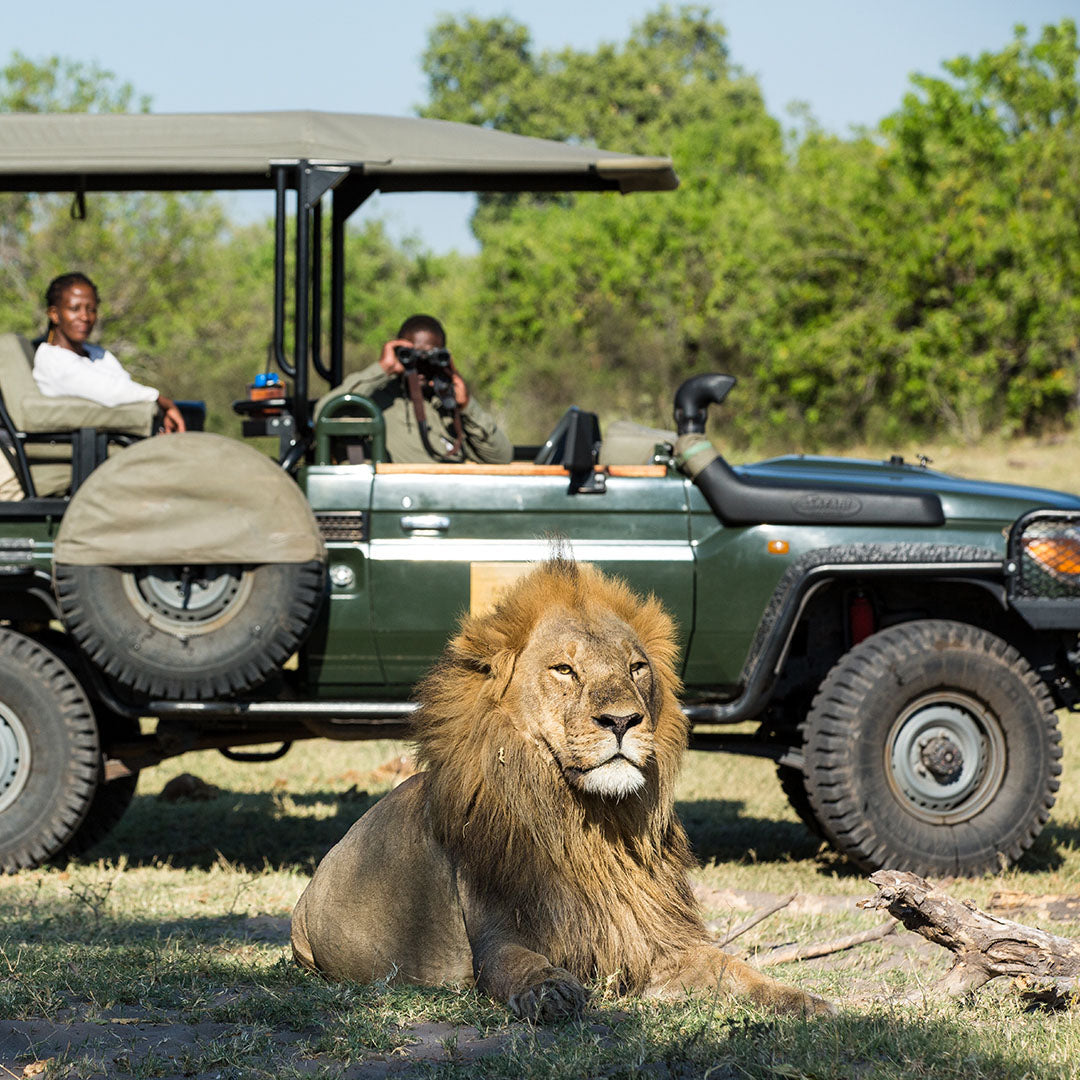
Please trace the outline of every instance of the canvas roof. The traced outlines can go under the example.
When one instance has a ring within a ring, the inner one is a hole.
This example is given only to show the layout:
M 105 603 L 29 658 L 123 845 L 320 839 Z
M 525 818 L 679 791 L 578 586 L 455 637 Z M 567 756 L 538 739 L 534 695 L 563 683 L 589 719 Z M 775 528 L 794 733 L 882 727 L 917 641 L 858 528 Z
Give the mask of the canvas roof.
M 151 190 L 271 188 L 270 165 L 303 161 L 346 168 L 382 191 L 434 190 L 671 190 L 679 183 L 669 158 L 626 155 L 594 148 L 520 136 L 467 124 L 428 119 L 307 111 L 226 114 L 0 114 L 0 190 Z

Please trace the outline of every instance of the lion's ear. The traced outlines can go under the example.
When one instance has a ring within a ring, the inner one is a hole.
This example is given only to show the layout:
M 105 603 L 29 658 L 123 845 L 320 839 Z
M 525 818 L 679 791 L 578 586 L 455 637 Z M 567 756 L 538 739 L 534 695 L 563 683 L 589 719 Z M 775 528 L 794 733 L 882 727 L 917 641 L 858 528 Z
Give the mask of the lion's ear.
M 448 651 L 452 662 L 460 667 L 479 674 L 484 680 L 484 690 L 494 702 L 500 700 L 505 693 L 513 676 L 516 660 L 516 652 L 508 647 L 497 648 L 489 641 L 484 641 L 467 633 L 462 633 L 450 643 Z
M 517 657 L 516 651 L 504 649 L 494 654 L 488 666 L 487 677 L 489 681 L 489 688 L 494 701 L 500 700 L 505 694 L 513 678 Z

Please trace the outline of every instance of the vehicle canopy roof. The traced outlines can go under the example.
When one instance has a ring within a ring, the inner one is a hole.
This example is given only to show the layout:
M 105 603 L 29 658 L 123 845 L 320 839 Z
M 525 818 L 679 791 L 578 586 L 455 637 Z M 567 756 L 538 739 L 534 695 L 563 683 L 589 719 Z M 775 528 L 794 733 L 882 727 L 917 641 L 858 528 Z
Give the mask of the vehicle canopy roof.
M 342 383 L 344 348 L 344 232 L 346 220 L 372 193 L 416 191 L 659 191 L 676 189 L 679 182 L 669 158 L 632 155 L 507 133 L 468 124 L 430 119 L 311 111 L 187 114 L 50 113 L 0 114 L 0 191 L 74 192 L 73 215 L 85 216 L 85 192 L 272 189 L 275 193 L 274 321 L 272 349 L 278 368 L 295 382 L 288 407 L 302 433 L 309 433 L 308 365 L 332 387 Z M 293 359 L 286 356 L 286 193 L 295 191 Z M 329 358 L 322 360 L 322 209 L 325 195 L 331 208 Z
M 38 191 L 100 190 L 272 189 L 274 166 L 305 163 L 361 175 L 372 188 L 384 191 L 447 190 L 672 190 L 678 182 L 669 158 L 638 156 L 506 133 L 473 125 L 431 119 L 310 111 L 190 114 L 115 114 L 53 113 L 0 115 L 0 189 Z

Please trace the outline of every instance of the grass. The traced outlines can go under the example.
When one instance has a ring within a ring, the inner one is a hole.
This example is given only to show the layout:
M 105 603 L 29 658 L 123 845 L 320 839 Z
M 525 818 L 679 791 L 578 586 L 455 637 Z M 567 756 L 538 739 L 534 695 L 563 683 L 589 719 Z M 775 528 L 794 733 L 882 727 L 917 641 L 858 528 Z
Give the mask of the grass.
M 1014 990 L 992 986 L 972 1004 L 927 999 L 912 1006 L 889 1002 L 895 994 L 931 985 L 947 969 L 946 955 L 905 934 L 821 961 L 774 968 L 774 973 L 844 1004 L 839 1020 L 806 1022 L 758 1015 L 745 1007 L 705 1000 L 673 1005 L 612 999 L 599 987 L 586 1023 L 539 1031 L 510 1020 L 504 1009 L 470 992 L 335 985 L 307 976 L 292 964 L 286 948 L 288 914 L 317 860 L 385 785 L 375 769 L 405 749 L 394 743 L 337 744 L 312 741 L 272 764 L 242 766 L 207 753 L 175 759 L 143 774 L 134 806 L 91 861 L 14 875 L 0 889 L 0 1013 L 27 1026 L 46 1021 L 88 1032 L 86 1046 L 59 1052 L 47 1038 L 29 1039 L 9 1068 L 48 1058 L 51 1076 L 337 1076 L 370 1059 L 398 1062 L 418 1045 L 431 1059 L 413 1063 L 414 1075 L 516 1077 L 644 1076 L 920 1078 L 1080 1077 L 1080 1023 L 1076 1014 L 1026 1013 Z M 837 905 L 873 892 L 863 876 L 820 847 L 789 810 L 769 763 L 697 752 L 689 754 L 680 787 L 680 810 L 703 864 L 696 876 L 710 918 L 725 926 L 742 920 L 759 892 L 825 898 L 773 915 L 739 942 L 753 952 L 783 943 L 823 940 L 875 925 L 883 916 Z M 1080 795 L 1070 781 L 1080 766 L 1080 717 L 1064 715 L 1065 783 L 1052 822 L 1020 865 L 990 878 L 952 883 L 951 890 L 985 907 L 999 888 L 1035 893 L 1080 893 Z M 167 780 L 187 770 L 223 789 L 217 799 L 167 804 L 157 797 Z M 476 1040 L 494 1039 L 496 1048 L 473 1060 Z M 1045 927 L 1062 935 L 1078 930 L 1055 922 Z
M 949 965 L 944 951 L 906 933 L 817 961 L 772 968 L 771 973 L 840 1002 L 841 1017 L 827 1022 L 779 1019 L 733 1004 L 705 999 L 670 1005 L 613 998 L 597 986 L 586 1022 L 539 1030 L 510 1019 L 505 1009 L 469 991 L 331 985 L 298 971 L 287 954 L 288 914 L 318 860 L 389 784 L 381 765 L 406 751 L 402 744 L 314 742 L 273 763 L 240 766 L 210 752 L 173 759 L 143 773 L 133 806 L 113 834 L 84 861 L 0 879 L 0 1018 L 0 1079 L 43 1061 L 44 1077 L 346 1077 L 406 1069 L 405 1075 L 451 1077 L 710 1077 L 714 1080 L 808 1080 L 849 1076 L 871 1080 L 1080 1078 L 1080 1012 L 1027 1012 L 1015 989 L 999 980 L 970 1002 L 941 1001 L 931 989 Z M 736 924 L 773 895 L 799 892 L 801 901 L 764 921 L 737 943 L 760 958 L 774 945 L 825 940 L 876 925 L 884 917 L 852 906 L 873 891 L 863 876 L 819 844 L 789 809 L 769 762 L 696 752 L 688 755 L 679 791 L 679 809 L 702 864 L 695 876 L 707 918 L 719 929 Z M 1061 716 L 1065 757 L 1063 785 L 1051 822 L 1019 866 L 985 878 L 948 883 L 949 891 L 987 908 L 996 890 L 1080 896 L 1080 715 Z M 1012 443 L 995 473 L 985 452 L 945 464 L 960 471 L 1002 476 L 1015 469 L 1033 483 L 1069 487 L 1071 478 L 1045 478 L 1039 456 L 1063 449 Z M 209 801 L 169 803 L 157 798 L 167 780 L 187 771 L 222 789 Z M 1065 936 L 1080 936 L 1080 927 L 1020 913 L 1016 917 Z M 897 995 L 914 993 L 915 1003 L 901 1004 Z

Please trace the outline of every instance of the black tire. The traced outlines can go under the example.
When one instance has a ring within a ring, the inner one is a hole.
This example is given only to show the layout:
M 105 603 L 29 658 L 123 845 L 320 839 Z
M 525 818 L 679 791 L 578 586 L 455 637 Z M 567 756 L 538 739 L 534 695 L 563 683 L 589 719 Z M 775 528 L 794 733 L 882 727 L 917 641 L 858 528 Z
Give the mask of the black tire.
M 133 800 L 138 782 L 138 773 L 106 781 L 104 777 L 104 750 L 99 755 L 99 782 L 84 818 L 72 836 L 50 860 L 58 865 L 85 854 L 108 835 L 120 821 Z M 95 702 L 94 711 L 103 747 L 108 745 L 109 740 L 134 738 L 141 733 L 138 721 L 117 714 Z
M 786 765 L 777 765 L 776 770 L 780 785 L 792 808 L 805 826 L 819 839 L 825 839 L 822 829 L 809 799 L 806 786 L 806 779 L 801 769 Z
M 188 699 L 239 693 L 259 685 L 279 669 L 304 638 L 318 611 L 324 595 L 324 567 L 319 561 L 302 564 L 268 564 L 256 566 L 121 567 L 56 565 L 55 584 L 64 624 L 89 658 L 104 672 L 130 688 L 147 696 Z
M 42 865 L 60 851 L 77 832 L 94 798 L 99 783 L 100 751 L 97 727 L 87 696 L 69 668 L 41 645 L 13 631 L 0 628 L 0 867 L 6 873 Z
M 864 870 L 901 869 L 929 876 L 981 874 L 1015 861 L 1028 849 L 1046 823 L 1059 785 L 1061 749 L 1053 703 L 1046 686 L 1017 651 L 1001 639 L 970 625 L 942 620 L 901 624 L 873 635 L 847 653 L 828 674 L 814 700 L 805 724 L 806 790 L 813 812 L 829 842 Z

